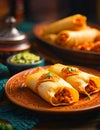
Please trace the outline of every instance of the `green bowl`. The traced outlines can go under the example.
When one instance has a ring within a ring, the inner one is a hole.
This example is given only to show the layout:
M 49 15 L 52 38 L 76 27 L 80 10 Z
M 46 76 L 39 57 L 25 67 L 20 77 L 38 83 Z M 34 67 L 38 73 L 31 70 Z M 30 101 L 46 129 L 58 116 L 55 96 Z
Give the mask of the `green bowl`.
M 40 60 L 36 62 L 30 64 L 16 64 L 16 63 L 12 63 L 10 60 L 11 60 L 12 57 L 14 57 L 17 54 L 10 56 L 7 58 L 6 63 L 7 63 L 8 70 L 10 71 L 11 75 L 17 74 L 16 73 L 20 72 L 27 69 L 34 68 L 39 66 L 44 66 L 45 65 L 45 59 L 44 59 L 45 58 L 39 55 L 39 54 L 36 54 L 37 55 L 40 56 Z M 35 53 L 34 53 L 35 54 Z

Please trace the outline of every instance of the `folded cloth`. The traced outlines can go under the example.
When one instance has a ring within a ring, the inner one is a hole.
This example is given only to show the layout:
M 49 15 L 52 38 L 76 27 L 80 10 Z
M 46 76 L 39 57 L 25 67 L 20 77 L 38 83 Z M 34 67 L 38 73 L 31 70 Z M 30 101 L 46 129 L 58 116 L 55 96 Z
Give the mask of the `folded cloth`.
M 3 120 L 8 122 L 12 124 L 13 128 L 17 130 L 30 130 L 37 125 L 39 121 L 37 115 L 37 114 L 30 110 L 25 109 L 12 103 L 12 102 L 4 100 L 6 99 L 5 90 L 4 92 L 4 87 L 8 79 L 10 74 L 9 75 L 9 71 L 6 66 L 1 63 L 0 64 L 0 120 Z

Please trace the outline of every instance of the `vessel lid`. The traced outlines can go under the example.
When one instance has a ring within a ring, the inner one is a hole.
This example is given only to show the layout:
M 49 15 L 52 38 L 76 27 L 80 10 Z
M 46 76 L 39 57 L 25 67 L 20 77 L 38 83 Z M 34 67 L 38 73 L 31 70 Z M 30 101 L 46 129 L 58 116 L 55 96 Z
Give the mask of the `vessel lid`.
M 7 45 L 9 41 L 11 45 L 12 44 L 17 43 L 18 45 L 18 41 L 20 43 L 27 42 L 27 37 L 24 33 L 20 31 L 15 27 L 16 21 L 16 20 L 13 16 L 9 16 L 6 20 L 5 23 L 6 21 L 6 25 L 7 27 L 6 28 L 1 30 L 0 33 L 0 44 L 3 44 L 1 43 L 6 44 L 7 41 Z

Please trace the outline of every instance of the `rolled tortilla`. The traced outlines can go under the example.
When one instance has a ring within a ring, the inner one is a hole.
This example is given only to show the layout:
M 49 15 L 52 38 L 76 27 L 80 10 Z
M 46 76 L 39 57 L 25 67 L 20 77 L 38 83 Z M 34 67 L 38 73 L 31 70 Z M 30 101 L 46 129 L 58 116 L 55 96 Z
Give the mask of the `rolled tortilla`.
M 82 93 L 88 95 L 89 95 L 96 92 L 100 91 L 100 77 L 96 76 L 95 75 L 84 72 L 75 67 L 71 66 L 67 66 L 62 64 L 53 64 L 55 65 L 51 65 L 48 69 L 50 71 L 55 73 L 65 80 L 69 83 L 78 91 L 80 92 L 78 93 Z
M 56 44 L 66 48 L 71 48 L 84 42 L 94 42 L 94 41 L 98 34 L 100 34 L 100 31 L 97 29 L 88 27 L 88 28 L 83 29 L 78 31 L 72 31 L 66 30 L 62 31 L 59 33 L 58 33 L 55 43 Z
M 44 32 L 42 33 L 46 34 L 53 33 L 57 33 L 63 30 L 79 30 L 85 27 L 86 25 L 86 20 L 87 20 L 86 16 L 84 16 L 80 14 L 75 14 L 77 15 L 73 15 L 59 20 L 52 23 L 48 25 L 46 25 L 48 26 L 44 28 Z
M 79 94 L 77 90 L 73 88 L 70 84 L 65 81 L 57 75 L 48 71 L 49 70 L 42 69 L 44 68 L 38 67 L 40 68 L 37 68 L 35 72 L 32 74 L 27 76 L 26 79 L 26 83 L 27 87 L 31 88 L 30 89 L 41 97 L 46 101 L 50 103 L 54 106 L 63 105 L 68 105 L 72 103 L 77 102 L 79 99 Z
M 58 34 L 47 34 L 43 36 L 43 39 L 48 42 L 51 43 L 55 44 L 56 39 L 57 35 Z

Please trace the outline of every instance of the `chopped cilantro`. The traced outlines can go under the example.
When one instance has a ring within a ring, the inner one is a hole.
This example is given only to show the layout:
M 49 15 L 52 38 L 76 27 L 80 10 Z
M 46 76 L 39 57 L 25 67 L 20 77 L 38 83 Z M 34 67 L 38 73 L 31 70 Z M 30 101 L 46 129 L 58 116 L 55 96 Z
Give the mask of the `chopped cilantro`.
M 70 71 L 75 71 L 75 68 L 70 67 L 66 67 L 67 70 Z
M 88 93 L 87 97 L 90 101 L 91 97 Z
M 53 74 L 52 72 L 49 72 L 45 74 L 44 78 L 50 77 L 54 75 Z

